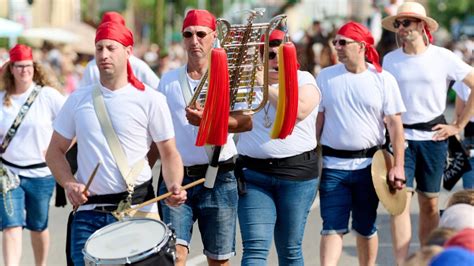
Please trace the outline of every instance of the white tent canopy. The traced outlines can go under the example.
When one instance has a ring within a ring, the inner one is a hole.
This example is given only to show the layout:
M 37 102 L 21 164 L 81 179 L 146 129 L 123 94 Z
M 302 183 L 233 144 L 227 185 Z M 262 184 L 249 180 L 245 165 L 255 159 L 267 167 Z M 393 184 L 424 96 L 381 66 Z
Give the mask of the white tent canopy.
M 9 20 L 2 18 L 0 18 L 0 37 L 8 37 L 9 39 L 9 46 L 12 47 L 16 44 L 17 38 L 21 33 L 23 30 L 23 25 L 19 23 Z

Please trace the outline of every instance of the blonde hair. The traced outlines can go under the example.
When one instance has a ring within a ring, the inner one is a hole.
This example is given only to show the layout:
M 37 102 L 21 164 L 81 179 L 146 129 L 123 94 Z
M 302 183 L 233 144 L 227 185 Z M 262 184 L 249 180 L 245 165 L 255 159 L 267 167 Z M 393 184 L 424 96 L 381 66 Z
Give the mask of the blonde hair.
M 5 93 L 3 100 L 3 105 L 7 107 L 11 105 L 11 96 L 15 91 L 15 79 L 11 71 L 13 67 L 13 62 L 8 62 L 3 66 L 4 72 L 2 78 L 2 89 Z M 51 80 L 48 76 L 48 74 L 42 66 L 35 62 L 33 62 L 34 73 L 33 77 L 33 81 L 37 84 L 41 86 L 47 86 L 52 87 L 58 89 Z
M 449 207 L 453 205 L 461 203 L 468 204 L 472 206 L 474 206 L 474 189 L 464 189 L 466 190 L 462 190 L 458 191 L 451 195 L 448 202 L 447 207 Z
M 430 233 L 425 241 L 424 245 L 428 246 L 433 245 L 440 246 L 444 246 L 445 242 L 450 238 L 456 234 L 457 232 L 455 229 L 446 227 L 440 227 L 435 229 Z

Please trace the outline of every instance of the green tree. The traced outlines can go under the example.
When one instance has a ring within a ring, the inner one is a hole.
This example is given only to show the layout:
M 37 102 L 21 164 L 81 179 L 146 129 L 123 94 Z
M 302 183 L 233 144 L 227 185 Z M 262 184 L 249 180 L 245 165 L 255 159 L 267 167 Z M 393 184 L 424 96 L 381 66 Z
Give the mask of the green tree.
M 446 27 L 449 31 L 450 27 L 450 22 L 452 18 L 457 18 L 463 20 L 466 16 L 474 14 L 474 1 L 470 0 L 428 0 L 429 11 L 429 15 L 436 20 L 440 25 Z

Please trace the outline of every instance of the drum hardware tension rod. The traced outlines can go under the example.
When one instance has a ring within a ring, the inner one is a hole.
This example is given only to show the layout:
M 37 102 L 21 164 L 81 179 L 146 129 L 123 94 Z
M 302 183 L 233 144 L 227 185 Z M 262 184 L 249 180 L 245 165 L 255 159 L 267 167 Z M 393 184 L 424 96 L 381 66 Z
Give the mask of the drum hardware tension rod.
M 100 161 L 99 161 L 94 169 L 87 182 L 85 188 L 82 193 L 83 194 L 85 195 L 91 184 L 94 178 L 101 163 Z M 73 207 L 73 215 L 76 212 L 80 205 Z
M 144 202 L 136 206 L 123 211 L 123 214 L 128 214 L 141 208 L 147 205 L 158 202 L 171 196 L 173 192 L 168 192 L 159 196 Z M 200 184 L 204 183 L 205 179 L 206 178 L 201 178 L 180 188 L 180 191 L 185 190 L 186 190 Z M 117 217 L 115 214 L 121 214 L 117 212 L 115 212 L 114 216 Z

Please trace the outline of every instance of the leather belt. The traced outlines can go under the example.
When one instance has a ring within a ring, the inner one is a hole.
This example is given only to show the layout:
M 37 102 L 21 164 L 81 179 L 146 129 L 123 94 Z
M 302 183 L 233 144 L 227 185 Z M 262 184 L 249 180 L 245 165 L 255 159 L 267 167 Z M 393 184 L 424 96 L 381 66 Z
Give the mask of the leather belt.
M 205 176 L 208 166 L 208 164 L 203 164 L 199 165 L 196 165 L 184 167 L 184 172 L 186 176 L 194 178 L 201 178 Z M 233 171 L 235 167 L 235 163 L 233 162 L 233 158 L 231 158 L 227 160 L 219 163 L 218 173 L 222 173 L 226 172 Z
M 108 205 L 106 206 L 96 206 L 93 210 L 98 212 L 109 213 L 113 212 L 114 211 L 119 207 L 115 205 Z

